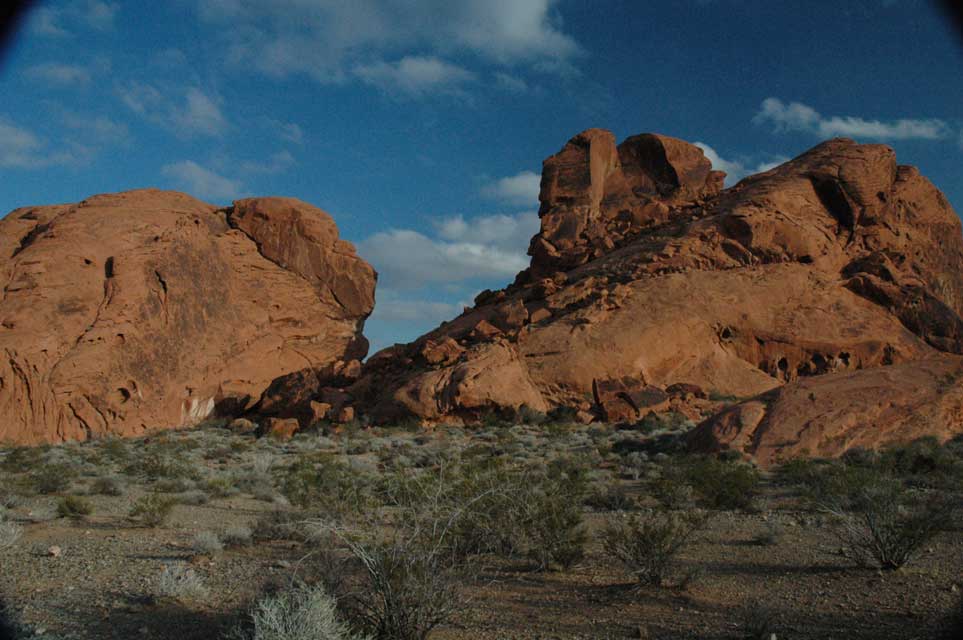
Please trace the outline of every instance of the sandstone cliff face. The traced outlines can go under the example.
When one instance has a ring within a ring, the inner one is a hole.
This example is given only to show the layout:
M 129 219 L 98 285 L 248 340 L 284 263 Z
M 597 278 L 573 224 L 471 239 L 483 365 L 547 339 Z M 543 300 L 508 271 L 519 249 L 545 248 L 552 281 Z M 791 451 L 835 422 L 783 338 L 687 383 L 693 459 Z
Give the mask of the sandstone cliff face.
M 252 404 L 273 379 L 290 371 L 364 358 L 368 346 L 360 331 L 372 307 L 376 273 L 339 237 L 333 220 L 321 210 L 294 199 L 263 198 L 240 201 L 224 211 L 180 193 L 142 190 L 92 197 L 78 204 L 18 209 L 0 221 L 0 416 L 0 443 L 56 442 L 114 434 L 123 436 L 196 423 L 217 409 L 235 412 Z
M 392 347 L 372 357 L 351 392 L 380 420 L 412 414 L 428 422 L 470 419 L 494 408 L 577 406 L 601 419 L 636 419 L 646 412 L 673 406 L 672 388 L 750 397 L 828 374 L 896 365 L 963 352 L 963 239 L 960 222 L 942 194 L 913 168 L 898 165 L 891 148 L 832 139 L 787 163 L 721 191 L 722 179 L 699 149 L 680 140 L 649 134 L 631 137 L 618 146 L 608 131 L 590 130 L 580 134 L 544 163 L 541 196 L 541 230 L 531 241 L 532 264 L 505 290 L 480 294 L 473 308 L 411 344 Z

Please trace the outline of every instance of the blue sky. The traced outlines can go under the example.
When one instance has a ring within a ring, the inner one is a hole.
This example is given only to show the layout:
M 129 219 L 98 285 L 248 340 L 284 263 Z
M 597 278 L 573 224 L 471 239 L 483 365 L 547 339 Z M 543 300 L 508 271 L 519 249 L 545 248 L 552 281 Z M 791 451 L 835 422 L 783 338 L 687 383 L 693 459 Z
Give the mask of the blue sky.
M 737 178 L 794 156 L 825 138 L 840 135 L 893 145 L 901 163 L 917 165 L 963 212 L 963 46 L 937 9 L 925 0 L 784 1 L 678 0 L 672 2 L 543 0 L 176 0 L 154 3 L 94 0 L 39 3 L 0 63 L 0 212 L 26 205 L 76 201 L 92 194 L 150 186 L 183 190 L 217 205 L 248 195 L 297 196 L 332 213 L 342 232 L 380 272 L 376 311 L 365 330 L 375 348 L 408 340 L 455 314 L 482 288 L 504 286 L 527 264 L 527 241 L 537 228 L 537 187 L 541 161 L 577 132 L 590 127 L 611 128 L 619 138 L 650 130 L 700 143 L 718 167 Z

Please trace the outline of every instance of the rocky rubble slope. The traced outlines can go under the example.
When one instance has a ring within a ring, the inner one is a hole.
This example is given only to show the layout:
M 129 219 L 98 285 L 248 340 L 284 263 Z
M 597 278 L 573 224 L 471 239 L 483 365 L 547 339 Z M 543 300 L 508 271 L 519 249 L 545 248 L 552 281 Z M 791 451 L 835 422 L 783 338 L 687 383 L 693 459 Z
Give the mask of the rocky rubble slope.
M 356 367 L 368 350 L 361 329 L 373 306 L 376 274 L 339 235 L 334 222 L 325 212 L 292 198 L 259 198 L 240 201 L 223 210 L 176 192 L 141 190 L 93 197 L 77 204 L 18 209 L 0 220 L 0 416 L 0 443 L 33 443 L 83 439 L 109 434 L 128 436 L 154 429 L 194 424 L 215 412 L 234 413 L 250 407 L 275 377 L 306 367 L 336 369 Z
M 913 167 L 899 165 L 891 148 L 839 139 L 827 141 L 785 164 L 722 190 L 722 176 L 694 145 L 653 133 L 630 137 L 617 146 L 611 132 L 595 129 L 581 133 L 544 162 L 540 198 L 541 231 L 530 242 L 531 265 L 507 289 L 479 294 L 474 307 L 412 343 L 388 348 L 368 359 L 361 379 L 348 390 L 380 422 L 414 415 L 426 423 L 471 420 L 487 412 L 573 407 L 583 419 L 634 421 L 649 412 L 673 408 L 699 420 L 721 408 L 710 399 L 723 396 L 756 397 L 754 419 L 702 424 L 692 442 L 704 449 L 735 447 L 750 454 L 765 448 L 767 460 L 809 449 L 832 455 L 853 444 L 872 445 L 907 434 L 901 428 L 873 427 L 868 418 L 896 420 L 885 412 L 866 413 L 868 407 L 889 402 L 902 371 L 935 394 L 948 378 L 925 372 L 957 370 L 955 355 L 963 352 L 963 238 L 960 221 L 942 194 Z M 838 413 L 820 415 L 831 422 L 800 438 L 813 415 L 796 397 L 824 379 Z M 947 407 L 938 417 L 956 421 L 912 430 L 945 435 L 960 428 L 959 412 Z M 869 379 L 859 373 L 883 367 L 890 373 Z M 893 402 L 893 411 L 905 416 L 913 404 Z M 792 407 L 793 421 L 783 420 L 781 407 Z M 755 417 L 775 400 L 766 419 Z M 860 397 L 848 403 L 846 388 Z

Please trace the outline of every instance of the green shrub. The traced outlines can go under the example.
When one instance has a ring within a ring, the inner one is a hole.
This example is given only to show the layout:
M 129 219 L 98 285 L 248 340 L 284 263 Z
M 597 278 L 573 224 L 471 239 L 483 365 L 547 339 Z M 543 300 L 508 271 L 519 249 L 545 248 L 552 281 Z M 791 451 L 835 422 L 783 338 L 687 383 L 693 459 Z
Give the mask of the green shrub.
M 30 473 L 28 480 L 30 487 L 39 494 L 51 494 L 63 492 L 69 487 L 72 481 L 76 476 L 76 471 L 72 466 L 61 463 L 43 464 Z
M 97 495 L 115 496 L 119 496 L 123 495 L 125 490 L 122 479 L 112 476 L 103 476 L 95 479 L 90 488 L 89 493 Z
M 678 553 L 706 523 L 706 517 L 700 513 L 655 512 L 644 515 L 634 514 L 628 517 L 610 521 L 602 533 L 603 548 L 607 554 L 624 565 L 627 570 L 634 576 L 640 585 L 662 586 L 673 568 Z
M 823 505 L 824 509 L 836 518 L 835 534 L 842 544 L 842 555 L 861 566 L 874 566 L 886 570 L 898 569 L 903 566 L 943 529 L 947 527 L 952 514 L 951 502 L 941 496 L 921 496 L 909 490 L 899 480 L 879 474 L 874 481 L 854 487 L 850 493 L 846 493 Z
M 280 491 L 292 504 L 302 508 L 339 514 L 362 511 L 371 505 L 372 495 L 370 483 L 362 476 L 342 462 L 330 456 L 303 457 L 286 469 L 281 481 Z
M 197 471 L 193 469 L 188 465 L 177 460 L 171 455 L 153 452 L 148 452 L 128 464 L 124 469 L 124 473 L 129 476 L 138 477 L 151 481 L 163 480 L 198 479 L 199 475 Z
M 733 510 L 750 508 L 754 497 L 758 491 L 759 475 L 755 468 L 742 464 L 726 462 L 710 457 L 706 457 L 691 462 L 686 468 L 686 481 L 693 489 L 699 502 L 708 508 Z
M 598 486 L 593 489 L 586 498 L 585 503 L 588 506 L 599 511 L 628 511 L 635 510 L 638 506 L 635 499 L 629 495 L 625 488 L 617 482 L 613 482 L 602 486 Z
M 134 503 L 129 513 L 129 517 L 133 520 L 147 527 L 157 527 L 163 525 L 168 521 L 173 509 L 177 502 L 174 498 L 162 496 L 158 494 L 152 493 L 143 496 Z
M 745 640 L 770 640 L 775 637 L 777 615 L 774 609 L 757 599 L 752 599 L 745 603 L 742 609 L 740 624 L 740 636 Z
M 57 504 L 57 512 L 59 518 L 81 519 L 93 513 L 93 505 L 87 500 L 78 496 L 69 495 L 60 499 Z

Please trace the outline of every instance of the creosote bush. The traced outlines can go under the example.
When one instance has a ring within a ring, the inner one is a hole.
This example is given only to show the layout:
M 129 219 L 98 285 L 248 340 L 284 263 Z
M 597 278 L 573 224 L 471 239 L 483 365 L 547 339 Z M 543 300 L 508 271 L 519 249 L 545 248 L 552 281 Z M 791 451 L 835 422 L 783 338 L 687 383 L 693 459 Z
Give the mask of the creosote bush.
M 81 497 L 72 495 L 68 495 L 59 500 L 56 507 L 58 517 L 64 518 L 68 518 L 76 520 L 81 519 L 93 513 L 93 506 L 91 502 Z
M 72 480 L 76 475 L 76 471 L 72 466 L 61 463 L 42 464 L 29 474 L 28 481 L 33 490 L 40 494 L 51 494 L 63 492 L 69 487 Z
M 177 501 L 176 499 L 152 493 L 143 496 L 136 501 L 129 512 L 129 517 L 133 520 L 147 527 L 157 527 L 167 522 Z
M 707 522 L 707 518 L 703 513 L 692 511 L 684 513 L 658 511 L 646 514 L 636 514 L 611 520 L 602 533 L 603 548 L 608 555 L 622 564 L 636 579 L 640 585 L 662 586 L 673 569 L 677 554 Z
M 823 503 L 823 509 L 836 518 L 834 532 L 842 544 L 841 555 L 861 566 L 874 566 L 886 570 L 898 569 L 906 564 L 931 540 L 947 526 L 952 514 L 952 507 L 948 500 L 938 495 L 920 495 L 904 486 L 899 480 L 879 473 L 872 481 L 861 482 L 848 492 L 844 491 Z

